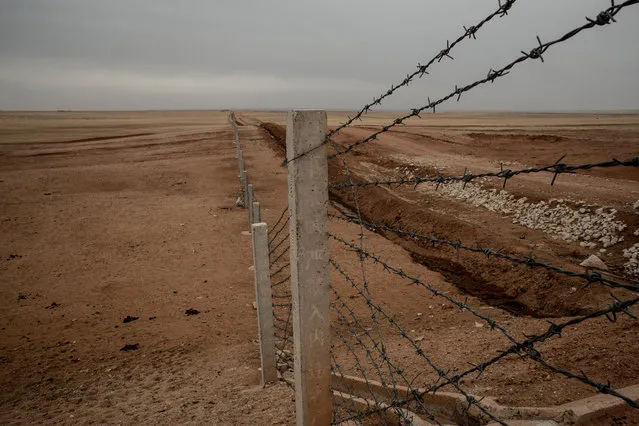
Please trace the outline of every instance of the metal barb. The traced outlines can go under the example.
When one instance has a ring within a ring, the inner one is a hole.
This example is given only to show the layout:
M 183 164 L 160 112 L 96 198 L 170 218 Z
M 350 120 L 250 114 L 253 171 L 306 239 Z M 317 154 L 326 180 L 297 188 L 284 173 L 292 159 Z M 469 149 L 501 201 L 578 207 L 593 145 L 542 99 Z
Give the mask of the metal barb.
M 537 46 L 527 52 L 522 50 L 522 56 L 516 58 L 498 70 L 491 70 L 486 77 L 457 88 L 452 92 L 434 102 L 429 102 L 418 110 L 422 111 L 430 108 L 435 112 L 438 105 L 488 82 L 493 82 L 498 78 L 508 75 L 510 71 L 520 64 L 530 59 L 539 59 L 544 62 L 543 54 L 552 47 L 576 36 L 587 29 L 613 21 L 616 14 L 626 7 L 639 3 L 639 0 L 627 0 L 621 4 L 612 6 L 599 14 L 595 21 L 590 19 L 584 24 L 573 29 L 555 40 L 543 43 L 537 35 Z M 331 158 L 348 153 L 357 146 L 370 142 L 375 136 L 388 131 L 395 125 L 401 123 L 413 116 L 412 112 L 397 119 L 389 125 L 367 137 L 344 147 L 341 153 L 328 155 Z M 441 61 L 444 57 L 453 58 L 449 54 L 453 47 L 467 37 L 467 30 L 460 37 L 452 43 L 447 42 L 446 48 L 441 50 L 428 64 Z M 516 0 L 508 0 L 502 4 L 500 1 L 500 6 L 496 13 L 489 15 L 491 19 L 498 15 L 505 16 Z M 423 74 L 424 69 L 421 65 L 413 75 Z M 330 137 L 345 127 L 341 126 L 329 133 Z M 404 85 L 400 84 L 393 88 L 393 92 Z M 381 96 L 380 101 L 388 95 Z
M 473 174 L 468 172 L 461 176 L 452 176 L 448 177 L 440 176 L 431 176 L 417 177 L 409 179 L 384 179 L 376 178 L 373 180 L 366 181 L 334 183 L 329 184 L 329 188 L 341 189 L 353 187 L 363 187 L 381 185 L 412 185 L 418 182 L 421 183 L 429 182 L 434 183 L 438 186 L 441 184 L 455 182 L 469 182 L 478 178 L 495 177 L 503 179 L 505 177 L 509 179 L 516 176 L 524 174 L 531 174 L 545 172 L 551 172 L 554 176 L 550 184 L 554 184 L 555 180 L 558 175 L 567 173 L 574 174 L 579 170 L 589 170 L 597 168 L 630 167 L 639 167 L 639 157 L 633 157 L 628 160 L 618 160 L 614 159 L 608 161 L 575 165 L 569 165 L 559 162 L 561 159 L 551 165 L 514 170 L 507 170 L 496 172 L 492 172 Z

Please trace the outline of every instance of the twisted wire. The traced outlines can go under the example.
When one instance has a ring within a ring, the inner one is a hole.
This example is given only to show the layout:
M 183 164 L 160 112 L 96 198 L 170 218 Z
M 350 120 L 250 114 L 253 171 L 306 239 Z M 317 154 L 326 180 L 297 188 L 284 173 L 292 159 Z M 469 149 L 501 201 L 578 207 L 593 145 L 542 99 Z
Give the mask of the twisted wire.
M 379 179 L 366 181 L 328 184 L 329 188 L 338 189 L 342 188 L 376 186 L 384 185 L 388 186 L 395 185 L 414 185 L 416 188 L 419 184 L 430 182 L 439 185 L 452 182 L 460 182 L 469 183 L 476 179 L 488 177 L 504 178 L 504 188 L 508 179 L 523 174 L 528 174 L 544 172 L 549 172 L 553 173 L 553 178 L 550 185 L 554 185 L 557 176 L 563 173 L 573 173 L 578 170 L 588 170 L 598 168 L 627 167 L 639 167 L 639 155 L 627 160 L 621 160 L 613 159 L 609 161 L 594 163 L 590 163 L 575 165 L 568 165 L 560 162 L 566 156 L 564 155 L 556 162 L 550 165 L 540 167 L 526 168 L 517 170 L 503 169 L 498 172 L 490 172 L 474 174 L 468 171 L 461 176 L 456 176 L 446 177 L 441 175 L 434 177 L 417 177 L 406 179 Z
M 488 258 L 492 257 L 506 260 L 533 268 L 538 267 L 571 277 L 581 278 L 587 281 L 587 285 L 594 283 L 600 283 L 612 288 L 621 288 L 635 292 L 639 292 L 639 286 L 623 283 L 603 277 L 599 272 L 587 272 L 581 273 L 567 270 L 552 264 L 535 260 L 532 256 L 520 257 L 513 256 L 491 248 L 484 248 L 468 246 L 459 241 L 452 241 L 431 236 L 420 234 L 416 232 L 402 230 L 382 225 L 372 223 L 352 217 L 329 213 L 328 217 L 338 220 L 350 223 L 361 224 L 375 232 L 386 231 L 391 232 L 399 236 L 412 238 L 429 242 L 435 244 L 447 245 L 456 250 L 463 250 L 474 253 L 482 254 Z
M 376 139 L 381 134 L 402 123 L 406 120 L 413 117 L 418 117 L 421 112 L 432 109 L 434 113 L 437 106 L 445 102 L 454 97 L 459 101 L 462 94 L 471 90 L 478 86 L 489 82 L 493 83 L 497 79 L 509 74 L 511 70 L 517 65 L 528 60 L 534 60 L 538 59 L 544 62 L 543 55 L 546 51 L 555 45 L 561 43 L 574 37 L 583 31 L 598 26 L 603 26 L 617 21 L 613 18 L 624 8 L 639 3 L 639 0 L 628 0 L 618 5 L 612 0 L 610 7 L 599 13 L 595 19 L 586 18 L 586 23 L 568 32 L 562 36 L 550 42 L 542 43 L 540 37 L 537 36 L 538 45 L 527 52 L 521 51 L 522 55 L 500 69 L 495 71 L 490 69 L 486 77 L 461 87 L 455 86 L 455 90 L 443 97 L 437 100 L 432 102 L 428 98 L 428 103 L 421 107 L 413 109 L 410 113 L 397 118 L 391 123 L 385 126 L 380 130 L 361 140 L 347 146 L 338 152 L 329 156 L 329 158 L 346 154 L 356 147 Z
M 366 114 L 376 105 L 381 105 L 382 101 L 393 94 L 401 88 L 408 85 L 415 77 L 422 78 L 425 74 L 429 74 L 427 70 L 436 62 L 439 62 L 445 58 L 453 59 L 450 54 L 456 46 L 466 39 L 476 39 L 476 34 L 483 26 L 496 17 L 505 17 L 517 0 L 507 0 L 503 3 L 499 0 L 497 9 L 476 24 L 468 27 L 463 27 L 465 31 L 452 42 L 446 41 L 446 47 L 440 51 L 425 64 L 417 63 L 417 70 L 407 75 L 400 83 L 394 84 L 384 93 L 376 98 L 370 103 L 361 108 L 354 116 L 349 118 L 347 121 L 328 133 L 327 137 L 332 137 L 357 120 L 361 120 L 361 117 Z

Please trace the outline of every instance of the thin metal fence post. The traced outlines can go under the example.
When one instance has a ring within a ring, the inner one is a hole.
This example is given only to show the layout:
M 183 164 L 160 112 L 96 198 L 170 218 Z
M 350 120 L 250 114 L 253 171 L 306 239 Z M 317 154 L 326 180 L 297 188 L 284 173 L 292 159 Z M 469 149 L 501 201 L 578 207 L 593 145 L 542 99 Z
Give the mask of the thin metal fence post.
M 272 294 L 269 265 L 268 230 L 266 223 L 256 223 L 251 226 L 253 245 L 254 271 L 257 312 L 261 362 L 261 379 L 262 385 L 278 380 L 274 330 L 273 312 L 272 303 Z
M 324 142 L 327 132 L 327 120 L 325 111 L 311 110 L 289 111 L 287 119 L 287 159 L 298 158 L 288 163 L 289 209 L 291 213 L 290 260 L 293 313 L 295 397 L 297 425 L 330 425 L 332 418 L 332 399 L 331 395 L 329 291 L 327 210 L 328 196 L 327 148 Z

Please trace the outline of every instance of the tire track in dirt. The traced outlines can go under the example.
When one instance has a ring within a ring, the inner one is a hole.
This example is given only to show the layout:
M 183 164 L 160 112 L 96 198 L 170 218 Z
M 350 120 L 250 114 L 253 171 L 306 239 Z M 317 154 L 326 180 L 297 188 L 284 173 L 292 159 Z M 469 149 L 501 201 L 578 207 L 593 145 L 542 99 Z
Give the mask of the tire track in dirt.
M 109 140 L 120 139 L 124 139 L 145 136 L 150 136 L 155 134 L 150 132 L 146 132 L 144 133 L 139 133 L 122 135 L 106 136 L 85 138 L 66 140 L 62 141 L 48 142 L 40 142 L 36 144 L 41 145 L 50 145 L 69 144 L 89 142 L 104 141 Z M 32 145 L 24 142 L 0 142 L 0 146 L 19 146 Z
M 0 161 L 5 168 L 10 169 L 19 168 L 26 163 L 42 164 L 39 159 L 47 158 L 47 167 L 57 167 L 80 162 L 84 165 L 125 162 L 149 161 L 154 158 L 170 158 L 195 156 L 210 153 L 211 147 L 210 142 L 218 138 L 229 138 L 233 135 L 229 130 L 211 132 L 197 132 L 181 133 L 159 137 L 148 137 L 116 139 L 87 138 L 96 140 L 88 142 L 22 143 L 5 151 L 0 151 Z
M 174 146 L 195 143 L 210 140 L 210 138 L 196 138 L 194 139 L 187 139 L 174 141 L 169 143 L 163 142 L 149 142 L 136 144 L 115 146 L 110 146 L 106 145 L 97 147 L 88 147 L 81 149 L 73 149 L 45 150 L 41 151 L 37 150 L 30 152 L 26 150 L 19 151 L 15 156 L 28 157 L 35 157 L 61 155 L 65 156 L 71 154 L 77 155 L 78 153 L 95 154 L 100 152 L 121 151 L 128 151 L 158 147 Z

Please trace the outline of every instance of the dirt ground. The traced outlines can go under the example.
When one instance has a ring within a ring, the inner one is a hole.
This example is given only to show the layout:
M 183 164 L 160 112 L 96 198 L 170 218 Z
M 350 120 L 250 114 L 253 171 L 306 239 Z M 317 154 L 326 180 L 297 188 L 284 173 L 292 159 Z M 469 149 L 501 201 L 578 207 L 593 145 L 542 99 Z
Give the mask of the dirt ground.
M 423 176 L 463 174 L 466 166 L 476 173 L 496 170 L 502 162 L 512 169 L 550 165 L 567 152 L 568 165 L 635 156 L 639 134 L 636 116 L 616 117 L 565 116 L 561 121 L 555 116 L 503 116 L 504 122 L 513 122 L 514 128 L 495 130 L 497 117 L 445 116 L 419 120 L 346 156 L 353 181 L 393 177 L 396 169 L 408 168 L 413 175 Z M 578 273 L 585 270 L 577 265 L 592 253 L 602 257 L 623 283 L 637 283 L 633 276 L 623 276 L 623 249 L 637 243 L 638 216 L 633 206 L 639 195 L 635 168 L 594 171 L 562 177 L 551 187 L 549 174 L 516 177 L 508 182 L 508 192 L 539 201 L 557 198 L 616 208 L 628 227 L 622 232 L 624 240 L 602 252 L 554 238 L 551 234 L 512 223 L 509 217 L 440 195 L 433 188 L 417 191 L 412 187 L 370 187 L 357 189 L 357 204 L 350 189 L 331 191 L 331 199 L 353 211 L 358 207 L 364 219 L 372 223 L 433 236 L 478 247 L 490 247 L 522 258 L 532 253 L 534 258 Z M 401 237 L 389 232 L 376 233 L 365 231 L 365 248 L 389 263 L 423 282 L 503 324 L 519 341 L 548 329 L 547 321 L 560 322 L 570 316 L 591 313 L 611 303 L 611 290 L 598 284 L 585 288 L 583 279 L 575 279 L 529 267 Z M 366 276 L 373 299 L 395 318 L 414 339 L 425 342 L 422 346 L 434 364 L 452 375 L 486 359 L 511 345 L 501 333 L 489 330 L 486 323 L 414 283 L 387 272 L 373 262 L 366 262 Z M 637 323 L 629 318 L 620 318 L 614 325 L 604 318 L 573 327 L 559 339 L 552 339 L 537 347 L 550 363 L 560 367 L 620 387 L 636 384 L 638 372 L 635 368 Z M 554 373 L 535 363 L 511 357 L 463 384 L 468 393 L 493 396 L 503 405 L 540 406 L 558 405 L 592 395 L 592 388 Z M 377 330 L 365 303 L 355 290 L 346 284 L 341 287 L 349 306 L 342 309 L 337 333 L 347 337 L 335 354 L 343 361 L 341 369 L 361 377 L 362 367 L 354 361 L 354 351 L 374 380 L 381 381 L 385 374 L 379 374 L 365 347 L 374 347 L 374 342 L 361 329 Z M 417 387 L 427 387 L 437 381 L 437 375 L 389 322 L 379 320 L 384 344 L 409 381 Z M 352 278 L 361 278 L 357 256 L 334 241 L 330 252 Z M 379 122 L 346 129 L 333 140 L 346 146 L 380 128 Z M 339 221 L 331 223 L 331 232 L 358 246 L 357 228 Z M 329 164 L 331 183 L 348 181 L 338 157 Z M 265 128 L 279 140 L 285 137 L 282 126 L 266 123 Z M 616 421 L 635 423 L 637 414 L 620 414 Z M 632 293 L 615 290 L 612 294 L 621 298 L 632 297 Z M 487 129 L 482 129 L 481 143 L 477 143 L 477 132 L 485 119 Z M 501 187 L 501 182 L 481 182 L 487 188 Z M 348 314 L 353 309 L 362 325 Z M 387 246 L 388 239 L 397 244 L 392 250 Z
M 293 392 L 284 384 L 260 389 L 250 238 L 242 233 L 247 227 L 246 211 L 235 206 L 239 183 L 228 112 L 60 113 L 0 113 L 0 367 L 0 421 L 4 424 L 48 423 L 138 423 L 293 424 Z M 448 174 L 497 170 L 501 161 L 510 167 L 546 165 L 568 152 L 567 164 L 636 156 L 639 139 L 639 116 L 625 115 L 439 114 L 414 121 L 347 157 L 355 176 L 394 175 L 396 167 L 412 167 L 412 173 L 443 169 Z M 577 281 L 534 272 L 454 251 L 436 250 L 387 235 L 365 231 L 366 249 L 503 324 L 518 338 L 547 329 L 548 324 L 610 303 L 609 291 L 593 285 L 585 290 Z M 363 215 L 367 220 L 445 237 L 522 254 L 533 249 L 538 257 L 570 269 L 594 250 L 550 238 L 547 234 L 512 223 L 509 217 L 474 207 L 427 189 L 420 191 L 374 189 L 358 191 Z M 424 289 L 367 263 L 366 270 L 371 295 L 423 348 L 434 363 L 454 374 L 510 345 L 504 336 Z M 614 325 L 604 318 L 573 327 L 538 347 L 548 361 L 618 388 L 638 383 L 637 322 L 621 315 Z M 622 250 L 639 241 L 632 233 L 639 224 L 631 205 L 639 198 L 639 175 L 635 169 L 612 169 L 560 176 L 551 188 L 549 175 L 518 177 L 508 182 L 507 191 L 534 199 L 567 198 L 615 208 L 628 226 L 623 239 L 605 258 L 616 275 L 624 272 Z M 491 396 L 504 405 L 557 405 L 595 394 L 591 387 L 550 372 L 529 360 L 510 357 L 461 385 L 478 396 Z M 273 224 L 285 206 L 287 177 L 277 145 L 259 125 L 265 122 L 284 124 L 283 112 L 246 112 L 237 114 L 248 171 L 266 223 Z M 435 382 L 437 376 L 386 321 L 378 326 L 392 357 L 417 388 Z M 353 288 L 334 271 L 331 282 L 367 328 L 377 328 L 366 305 Z M 346 145 L 395 117 L 392 113 L 373 114 L 335 139 Z M 358 255 L 334 240 L 330 254 L 354 278 L 362 277 Z M 348 241 L 359 243 L 359 226 L 331 220 L 330 231 Z M 357 373 L 355 358 L 337 338 L 334 352 L 345 373 Z M 620 409 L 605 424 L 638 424 L 635 412 Z M 337 334 L 346 335 L 356 326 L 334 312 Z M 333 182 L 345 181 L 338 164 L 331 166 Z M 489 297 L 477 289 L 490 282 L 498 287 Z M 344 120 L 344 113 L 329 113 L 330 127 Z M 331 194 L 349 206 L 353 201 L 348 192 Z M 362 344 L 354 350 L 366 362 Z M 549 280 L 555 286 L 539 291 Z
M 239 188 L 237 165 L 227 113 L 206 112 L 177 113 L 91 113 L 1 114 L 0 159 L 1 226 L 0 257 L 0 423 L 133 424 L 217 423 L 221 424 L 292 423 L 292 392 L 283 384 L 263 391 L 259 386 L 259 354 L 255 314 L 252 305 L 254 298 L 250 237 L 241 234 L 247 227 L 246 211 L 234 206 Z M 245 153 L 252 171 L 254 162 L 267 171 L 255 185 L 263 196 L 264 215 L 269 221 L 283 202 L 274 189 L 285 184 L 286 175 L 275 175 L 276 160 L 256 160 L 257 152 Z M 259 134 L 243 133 L 247 143 L 258 144 Z M 137 351 L 122 351 L 125 345 L 139 345 Z M 196 316 L 184 314 L 190 308 L 200 311 Z M 140 318 L 123 324 L 127 316 Z

